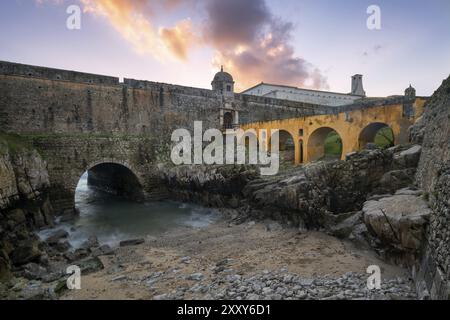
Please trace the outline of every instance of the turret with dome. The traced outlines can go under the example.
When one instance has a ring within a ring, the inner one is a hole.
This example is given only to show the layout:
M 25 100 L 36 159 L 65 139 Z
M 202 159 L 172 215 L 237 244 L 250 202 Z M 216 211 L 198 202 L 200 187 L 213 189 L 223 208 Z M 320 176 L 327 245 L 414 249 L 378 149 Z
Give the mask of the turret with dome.
M 216 74 L 211 84 L 212 84 L 212 90 L 216 92 L 225 96 L 233 96 L 234 94 L 234 85 L 235 83 L 231 74 L 224 72 L 223 65 L 220 72 L 216 73 Z

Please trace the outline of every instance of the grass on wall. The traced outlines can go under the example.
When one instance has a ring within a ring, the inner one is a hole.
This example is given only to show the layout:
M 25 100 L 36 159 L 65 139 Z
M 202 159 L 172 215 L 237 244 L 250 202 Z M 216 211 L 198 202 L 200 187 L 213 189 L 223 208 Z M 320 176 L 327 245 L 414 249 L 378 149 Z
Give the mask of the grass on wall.
M 31 145 L 27 140 L 20 136 L 15 134 L 8 134 L 0 131 L 0 154 L 12 153 L 12 154 L 26 150 L 30 150 L 34 148 Z

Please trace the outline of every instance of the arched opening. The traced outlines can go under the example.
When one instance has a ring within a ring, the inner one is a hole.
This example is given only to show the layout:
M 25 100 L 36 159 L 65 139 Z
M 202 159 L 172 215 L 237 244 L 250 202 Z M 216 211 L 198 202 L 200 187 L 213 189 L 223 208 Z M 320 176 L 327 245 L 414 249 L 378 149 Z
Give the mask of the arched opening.
M 323 127 L 314 131 L 310 136 L 308 140 L 308 161 L 326 160 L 330 160 L 341 159 L 343 147 L 342 146 L 342 140 L 339 134 L 334 129 L 327 127 Z
M 233 127 L 233 114 L 230 112 L 225 112 L 223 118 L 223 128 L 226 129 L 232 129 Z
M 279 130 L 279 153 L 280 165 L 287 164 L 295 164 L 295 145 L 293 136 L 287 131 L 283 130 Z M 269 152 L 271 149 L 272 138 L 269 142 Z
M 173 229 L 182 227 L 203 228 L 215 221 L 219 216 L 215 211 L 199 206 L 181 202 L 168 200 L 154 201 L 149 197 L 143 197 L 142 186 L 137 176 L 126 166 L 114 163 L 101 163 L 90 168 L 82 176 L 75 191 L 75 205 L 80 214 L 71 221 L 64 221 L 60 227 L 69 232 L 69 240 L 74 248 L 85 247 L 86 243 L 94 243 L 95 248 L 105 244 L 116 246 L 122 241 L 132 239 L 140 239 L 149 236 L 156 236 Z M 153 182 L 146 180 L 146 187 Z M 89 239 L 98 238 L 98 243 Z
M 362 130 L 359 136 L 359 149 L 361 150 L 367 148 L 372 148 L 376 147 L 381 148 L 387 148 L 395 145 L 395 141 L 393 132 L 391 128 L 387 124 L 383 123 L 371 123 Z
M 112 163 L 102 163 L 90 168 L 87 172 L 87 185 L 92 188 L 115 196 L 138 201 L 143 199 L 143 193 L 141 184 L 135 174 L 128 168 L 120 164 Z

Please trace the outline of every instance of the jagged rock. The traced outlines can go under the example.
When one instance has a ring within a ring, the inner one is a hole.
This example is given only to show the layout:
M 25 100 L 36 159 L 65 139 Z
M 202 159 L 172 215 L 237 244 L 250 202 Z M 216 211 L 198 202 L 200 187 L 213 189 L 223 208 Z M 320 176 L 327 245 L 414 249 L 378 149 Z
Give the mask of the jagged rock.
M 11 256 L 11 260 L 14 265 L 21 265 L 37 260 L 41 256 L 42 252 L 39 250 L 37 242 L 32 240 L 25 240 L 18 244 L 14 251 L 12 252 Z
M 96 272 L 105 268 L 101 260 L 97 257 L 91 257 L 86 259 L 85 259 L 78 262 L 78 266 L 79 266 L 83 275 L 84 275 Z
M 414 184 L 414 176 L 416 171 L 413 167 L 408 169 L 390 171 L 384 174 L 380 181 L 379 187 L 377 189 L 378 192 L 386 192 L 393 193 L 398 190 L 412 185 Z
M 425 133 L 425 124 L 426 126 L 424 114 L 422 116 L 417 119 L 414 125 L 409 128 L 410 141 L 417 144 L 422 144 L 424 139 Z
M 26 222 L 26 217 L 24 211 L 21 209 L 16 209 L 9 212 L 8 212 L 6 216 L 8 220 L 13 222 L 15 227 L 16 226 L 22 224 Z
M 66 252 L 64 255 L 65 258 L 70 262 L 72 262 L 80 260 L 85 258 L 89 256 L 89 253 L 87 249 L 80 249 L 82 248 L 78 249 L 73 252 Z
M 82 249 L 84 249 L 88 250 L 92 248 L 98 247 L 99 246 L 99 242 L 97 237 L 95 236 L 90 236 L 81 246 Z
M 399 153 L 394 155 L 394 165 L 398 166 L 400 168 L 416 168 L 419 162 L 422 150 L 422 147 L 419 145 L 415 145 L 408 149 Z
M 397 244 L 406 250 L 419 250 L 425 238 L 425 230 L 431 211 L 425 201 L 420 197 L 409 195 L 395 195 L 390 197 L 381 199 L 377 201 L 369 201 L 365 203 L 363 209 L 364 221 L 368 228 L 383 242 L 388 245 L 393 244 Z
M 355 214 L 346 219 L 340 223 L 330 228 L 330 234 L 336 237 L 341 238 L 346 238 L 351 234 L 354 229 L 356 225 L 360 224 L 362 221 L 362 214 L 363 213 L 359 212 Z
M 61 230 L 58 230 L 52 234 L 45 240 L 49 245 L 53 245 L 57 244 L 60 240 L 65 239 L 69 236 L 68 232 L 64 230 L 60 229 Z
M 8 257 L 4 250 L 0 250 L 0 281 L 9 279 L 12 275 L 10 271 L 10 262 Z
M 30 263 L 24 266 L 24 277 L 31 280 L 40 280 L 47 275 L 47 270 L 41 266 L 35 263 Z
M 71 244 L 67 241 L 61 241 L 54 245 L 54 247 L 58 252 L 63 253 L 67 252 L 71 247 Z

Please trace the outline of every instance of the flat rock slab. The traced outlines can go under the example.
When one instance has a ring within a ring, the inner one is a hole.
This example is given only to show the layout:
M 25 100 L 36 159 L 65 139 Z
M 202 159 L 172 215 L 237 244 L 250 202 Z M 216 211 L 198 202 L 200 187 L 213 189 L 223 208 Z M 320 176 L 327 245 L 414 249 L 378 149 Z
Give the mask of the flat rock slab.
M 419 249 L 424 238 L 426 228 L 431 210 L 423 198 L 418 196 L 405 194 L 396 195 L 366 202 L 363 207 L 364 221 L 368 228 L 374 232 L 379 239 L 386 243 L 399 244 L 405 249 L 410 249 L 415 250 Z

